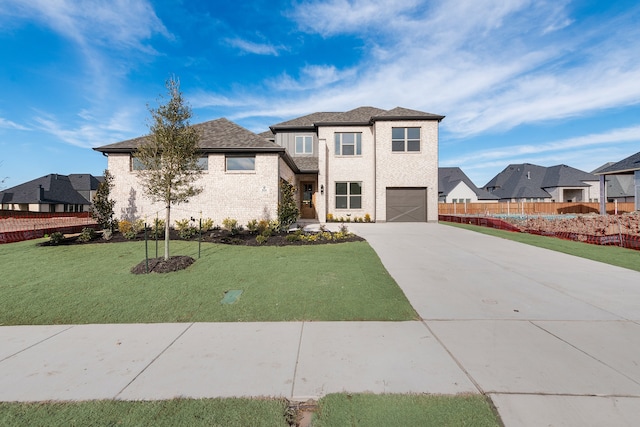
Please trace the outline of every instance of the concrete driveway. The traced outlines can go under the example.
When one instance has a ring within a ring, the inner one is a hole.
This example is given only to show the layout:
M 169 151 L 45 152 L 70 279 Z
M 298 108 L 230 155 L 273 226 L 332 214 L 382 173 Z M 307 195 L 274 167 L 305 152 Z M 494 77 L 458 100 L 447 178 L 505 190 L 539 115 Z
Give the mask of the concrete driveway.
M 32 401 L 110 399 L 140 400 L 242 396 L 280 396 L 302 401 L 335 392 L 412 393 L 451 394 L 484 392 L 492 398 L 506 426 L 639 426 L 640 422 L 640 273 L 439 224 L 410 224 L 352 224 L 349 228 L 367 239 L 424 320 L 404 322 L 277 322 L 7 326 L 0 326 L 0 401 Z
M 420 315 L 428 329 L 479 389 L 490 396 L 507 426 L 634 426 L 640 424 L 640 273 L 559 253 L 440 224 L 395 223 L 391 224 L 353 224 L 348 228 L 367 239 Z

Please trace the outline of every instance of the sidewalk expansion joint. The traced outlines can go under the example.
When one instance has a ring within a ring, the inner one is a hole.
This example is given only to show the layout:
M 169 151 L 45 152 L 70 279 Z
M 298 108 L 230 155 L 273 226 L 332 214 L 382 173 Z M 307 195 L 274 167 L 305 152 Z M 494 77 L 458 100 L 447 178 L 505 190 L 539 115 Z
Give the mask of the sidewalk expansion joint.
M 179 339 L 196 323 L 191 323 L 180 333 L 161 351 L 139 372 L 113 397 L 114 401 L 116 399 L 135 381 L 161 356 Z
M 440 338 L 434 332 L 429 326 L 427 322 L 423 318 L 419 321 L 426 327 L 429 332 L 437 341 L 442 347 L 471 382 L 475 386 L 479 393 L 486 396 L 487 394 L 480 385 L 465 368 L 462 364 L 448 348 Z
M 640 385 L 640 382 L 628 375 L 605 362 L 592 355 L 586 351 L 580 348 L 563 338 L 546 329 L 542 326 L 532 321 L 530 323 L 544 332 L 559 340 L 569 346 L 582 353 L 588 357 L 602 364 L 617 373 L 623 376 L 634 383 Z
M 299 336 L 298 347 L 296 357 L 296 361 L 295 363 L 293 375 L 291 389 L 290 399 L 293 399 L 295 386 L 297 377 L 297 371 L 300 358 L 300 356 L 302 341 L 305 323 L 304 320 L 301 324 L 300 334 Z
M 1 359 L 0 358 L 0 363 L 13 357 L 38 345 L 71 329 L 75 327 L 77 325 L 69 325 L 68 327 L 47 337 L 24 348 L 16 352 Z

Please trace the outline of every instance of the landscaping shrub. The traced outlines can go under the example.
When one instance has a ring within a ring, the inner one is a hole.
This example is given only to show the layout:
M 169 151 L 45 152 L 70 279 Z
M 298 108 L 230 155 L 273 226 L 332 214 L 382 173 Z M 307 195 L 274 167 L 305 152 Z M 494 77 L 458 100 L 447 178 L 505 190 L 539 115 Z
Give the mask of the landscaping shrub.
M 252 234 L 256 234 L 258 231 L 258 221 L 255 219 L 251 219 L 247 224 L 247 230 Z
M 85 243 L 90 241 L 93 240 L 96 236 L 95 230 L 92 228 L 86 227 L 82 229 L 82 231 L 78 237 L 78 241 Z
M 239 222 L 235 219 L 229 218 L 225 218 L 223 221 L 223 227 L 227 230 L 233 235 L 239 234 L 242 230 L 242 226 L 237 223 Z
M 153 224 L 151 228 L 151 237 L 154 238 L 160 238 L 164 237 L 165 229 L 165 221 L 162 219 L 155 218 Z
M 112 239 L 113 234 L 112 230 L 108 229 L 104 229 L 106 230 L 103 230 L 102 237 L 103 239 L 108 241 Z
M 121 234 L 127 239 L 135 239 L 138 233 L 144 229 L 144 220 L 140 219 L 133 223 L 130 221 L 125 219 L 118 222 L 118 228 Z
M 296 222 L 299 215 L 299 211 L 295 194 L 296 189 L 291 183 L 281 178 L 280 183 L 281 202 L 278 205 L 278 220 L 280 229 L 288 229 L 292 224 Z
M 51 245 L 59 245 L 64 239 L 64 234 L 60 232 L 52 232 L 50 236 L 49 241 Z
M 364 222 L 368 223 L 372 222 L 371 219 L 371 218 L 370 214 L 366 213 L 364 217 Z
M 213 219 L 209 218 L 203 218 L 205 219 L 201 219 L 201 231 L 204 233 L 214 228 L 214 223 Z
M 256 236 L 256 242 L 260 245 L 261 245 L 267 242 L 269 238 L 269 236 L 265 236 L 264 234 L 259 234 L 261 235 Z
M 326 221 L 329 222 L 333 222 L 334 220 L 334 215 L 330 213 L 327 213 L 326 217 Z
M 198 230 L 195 226 L 190 219 L 185 219 L 181 220 L 175 220 L 175 228 L 179 235 L 181 239 L 187 240 L 192 238 L 198 234 Z

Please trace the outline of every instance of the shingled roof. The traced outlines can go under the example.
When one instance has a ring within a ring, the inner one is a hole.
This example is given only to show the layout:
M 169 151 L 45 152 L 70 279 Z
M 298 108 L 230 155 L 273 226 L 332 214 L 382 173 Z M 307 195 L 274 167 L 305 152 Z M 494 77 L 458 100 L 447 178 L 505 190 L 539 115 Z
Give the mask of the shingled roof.
M 0 203 L 5 204 L 70 204 L 86 205 L 92 202 L 81 195 L 78 188 L 74 188 L 72 180 L 69 176 L 54 174 L 50 174 L 45 176 L 35 179 L 0 192 Z M 92 177 L 88 174 L 74 175 L 73 181 L 78 184 L 79 179 L 76 177 Z M 87 183 L 90 185 L 97 183 L 97 178 L 93 177 L 93 180 L 88 178 Z
M 446 196 L 448 195 L 462 182 L 475 193 L 479 200 L 498 200 L 498 197 L 485 190 L 478 188 L 459 167 L 440 167 L 438 170 L 438 191 L 439 195 Z
M 398 107 L 388 111 L 376 107 L 366 106 L 362 106 L 346 112 L 317 112 L 271 126 L 270 129 L 274 132 L 278 130 L 313 130 L 319 126 L 356 125 L 369 125 L 376 121 L 401 120 L 442 120 L 444 116 Z
M 283 152 L 284 148 L 267 139 L 252 132 L 232 122 L 225 118 L 220 118 L 191 126 L 200 132 L 200 137 L 199 146 L 202 151 L 207 152 L 255 151 L 266 152 Z M 130 152 L 134 151 L 142 144 L 149 141 L 149 135 L 139 137 L 116 143 L 95 148 L 94 150 L 105 153 L 114 152 Z
M 511 164 L 486 184 L 483 188 L 502 199 L 541 198 L 551 198 L 551 194 L 544 190 L 559 187 L 585 187 L 589 186 L 583 181 L 599 181 L 595 175 L 564 165 L 559 165 L 551 167 L 545 167 L 527 163 L 521 164 Z
M 609 166 L 594 172 L 594 174 L 599 175 L 620 174 L 625 173 L 629 173 L 634 172 L 640 170 L 640 151 L 616 163 L 614 163 Z

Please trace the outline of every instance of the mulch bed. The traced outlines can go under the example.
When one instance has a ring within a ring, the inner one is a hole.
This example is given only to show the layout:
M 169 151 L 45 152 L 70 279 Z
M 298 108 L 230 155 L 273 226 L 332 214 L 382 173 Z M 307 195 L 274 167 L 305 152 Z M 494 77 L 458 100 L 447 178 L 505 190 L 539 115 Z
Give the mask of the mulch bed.
M 170 240 L 183 240 L 196 242 L 200 241 L 210 243 L 247 246 L 297 246 L 341 243 L 346 242 L 363 241 L 364 239 L 356 235 L 352 235 L 340 240 L 294 241 L 287 240 L 288 233 L 274 233 L 264 242 L 260 244 L 256 239 L 257 235 L 244 230 L 238 233 L 233 234 L 226 230 L 219 229 L 203 233 L 201 237 L 197 235 L 187 239 L 181 238 L 175 230 L 171 230 Z M 173 256 L 166 260 L 162 258 L 150 258 L 148 262 L 143 260 L 130 271 L 134 274 L 144 274 L 148 272 L 165 273 L 182 270 L 186 268 L 195 262 L 193 258 L 186 256 Z M 75 235 L 66 237 L 56 245 L 80 245 L 89 243 L 102 244 L 141 241 L 145 240 L 144 233 L 138 233 L 134 239 L 128 239 L 118 232 L 114 232 L 109 240 L 104 239 L 100 232 L 91 242 L 80 242 Z M 49 240 L 38 244 L 42 246 L 53 246 Z M 155 243 L 155 239 L 148 235 L 147 240 L 151 243 Z M 158 244 L 163 245 L 164 237 L 158 238 Z
M 146 259 L 131 269 L 132 274 L 144 274 L 152 272 L 161 273 L 166 273 L 185 269 L 195 262 L 194 258 L 187 256 L 171 256 L 167 261 L 163 257 L 157 258 L 152 258 L 148 260 L 148 265 Z

